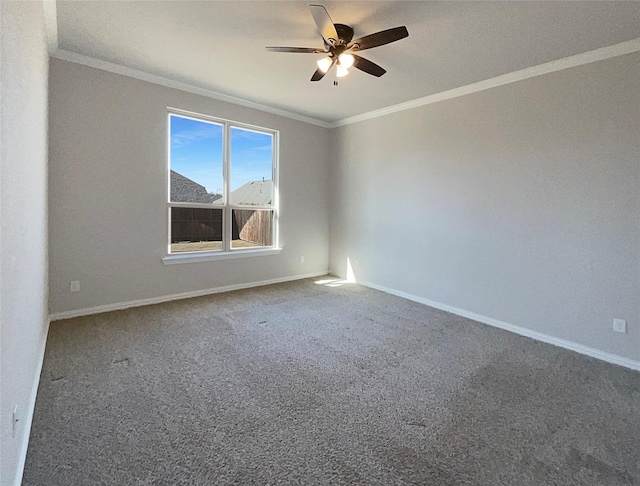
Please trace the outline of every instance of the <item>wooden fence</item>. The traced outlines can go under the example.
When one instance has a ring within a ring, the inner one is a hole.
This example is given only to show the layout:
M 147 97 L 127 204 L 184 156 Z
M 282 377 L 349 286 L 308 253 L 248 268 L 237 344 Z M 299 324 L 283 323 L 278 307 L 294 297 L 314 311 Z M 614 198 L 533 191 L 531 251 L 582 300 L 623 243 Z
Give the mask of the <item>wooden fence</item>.
M 171 243 L 187 242 L 210 241 L 222 241 L 222 230 L 223 210 L 218 208 L 214 209 L 174 207 L 171 210 Z
M 219 208 L 211 209 L 175 207 L 171 209 L 171 243 L 213 241 L 222 241 L 222 232 L 223 210 Z M 242 240 L 253 243 L 258 246 L 269 246 L 273 244 L 272 230 L 273 210 L 234 209 L 232 223 L 232 240 Z
M 268 246 L 272 245 L 272 227 L 273 211 L 269 210 L 236 210 L 233 210 L 233 223 L 234 229 L 233 239 L 240 239 L 254 243 L 260 246 Z

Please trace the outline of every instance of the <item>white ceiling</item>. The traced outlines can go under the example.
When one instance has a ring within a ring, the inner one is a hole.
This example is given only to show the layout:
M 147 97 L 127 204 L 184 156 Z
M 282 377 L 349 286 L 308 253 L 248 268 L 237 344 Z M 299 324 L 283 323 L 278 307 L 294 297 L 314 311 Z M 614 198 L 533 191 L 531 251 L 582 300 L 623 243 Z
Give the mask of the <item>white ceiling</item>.
M 545 63 L 640 37 L 640 2 L 592 1 L 487 2 L 373 1 L 112 1 L 56 1 L 58 53 L 70 52 L 131 68 L 203 89 L 257 103 L 329 123 Z M 309 81 L 320 55 L 265 52 L 264 46 L 323 47 L 308 7 L 308 3 L 320 3 L 326 7 L 334 22 L 351 25 L 357 37 L 400 25 L 407 25 L 410 37 L 391 44 L 360 53 L 389 71 L 379 79 L 354 69 L 334 87 L 332 74 L 315 83 Z

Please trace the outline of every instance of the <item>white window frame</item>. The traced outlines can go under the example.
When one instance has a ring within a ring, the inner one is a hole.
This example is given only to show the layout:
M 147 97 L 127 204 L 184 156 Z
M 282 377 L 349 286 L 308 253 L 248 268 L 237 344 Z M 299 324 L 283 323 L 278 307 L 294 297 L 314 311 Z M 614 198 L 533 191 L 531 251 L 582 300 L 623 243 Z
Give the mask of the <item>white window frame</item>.
M 261 256 L 279 254 L 282 249 L 279 244 L 279 131 L 271 129 L 169 107 L 166 116 L 166 138 L 167 142 L 165 175 L 166 179 L 165 192 L 167 223 L 167 243 L 165 255 L 162 259 L 164 264 L 192 263 L 206 261 Z M 171 202 L 171 181 L 170 177 L 171 163 L 170 157 L 171 145 L 170 120 L 171 114 L 199 121 L 210 122 L 222 125 L 223 129 L 223 196 L 221 205 L 195 203 Z M 230 148 L 232 127 L 271 135 L 273 140 L 272 149 L 272 165 L 273 197 L 271 206 L 239 205 L 231 205 L 229 200 L 230 190 L 229 184 L 231 177 L 231 157 Z M 222 249 L 218 250 L 171 253 L 171 207 L 214 209 L 223 209 L 223 230 Z M 273 211 L 272 230 L 272 245 L 253 248 L 231 248 L 232 224 L 232 210 L 248 210 L 266 210 Z

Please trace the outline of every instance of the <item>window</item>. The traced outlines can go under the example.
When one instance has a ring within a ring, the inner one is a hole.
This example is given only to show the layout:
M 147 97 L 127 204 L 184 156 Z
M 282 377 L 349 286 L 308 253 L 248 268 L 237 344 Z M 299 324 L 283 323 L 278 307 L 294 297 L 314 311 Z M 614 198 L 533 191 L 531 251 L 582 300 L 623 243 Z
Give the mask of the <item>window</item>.
M 170 110 L 168 117 L 168 188 L 169 254 L 238 253 L 277 246 L 277 132 L 205 116 Z

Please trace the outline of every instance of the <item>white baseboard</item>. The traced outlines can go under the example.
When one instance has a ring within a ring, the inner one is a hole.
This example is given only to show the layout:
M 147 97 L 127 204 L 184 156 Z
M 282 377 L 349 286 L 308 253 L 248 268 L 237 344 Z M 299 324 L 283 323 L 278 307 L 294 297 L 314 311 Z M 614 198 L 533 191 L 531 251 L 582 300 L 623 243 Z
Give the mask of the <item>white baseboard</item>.
M 174 294 L 163 296 L 111 304 L 55 313 L 50 315 L 50 320 L 54 321 L 89 315 L 112 311 L 161 303 L 177 300 L 196 297 L 237 290 L 303 279 L 316 277 L 326 275 L 330 272 L 326 271 L 316 272 L 307 274 L 284 277 L 266 280 L 225 286 L 213 288 Z
M 37 395 L 45 354 L 47 339 L 50 323 L 50 319 L 46 319 L 46 323 L 45 336 L 39 354 L 39 360 L 36 368 L 36 372 L 33 381 L 32 388 L 27 408 L 24 426 L 22 430 L 23 438 L 21 448 L 19 455 L 19 461 L 14 480 L 14 486 L 21 486 L 25 466 L 29 443 L 31 427 L 34 415 Z
M 634 370 L 640 371 L 640 362 L 573 342 L 552 336 L 478 314 L 437 302 L 421 297 L 385 287 L 369 282 L 357 280 L 358 284 L 411 300 L 425 305 L 473 320 L 491 326 L 502 329 L 543 342 L 550 344 L 583 354 L 607 362 Z

